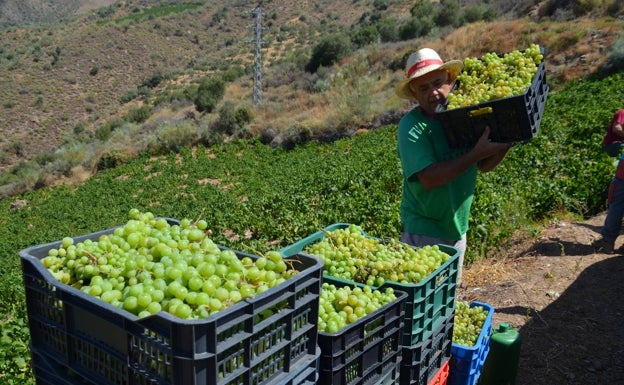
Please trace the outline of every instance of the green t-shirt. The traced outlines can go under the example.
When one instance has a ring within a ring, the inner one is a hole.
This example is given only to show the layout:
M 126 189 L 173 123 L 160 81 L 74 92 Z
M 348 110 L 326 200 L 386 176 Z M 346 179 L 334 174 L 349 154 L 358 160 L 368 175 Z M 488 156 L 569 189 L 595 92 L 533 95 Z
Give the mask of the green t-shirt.
M 476 165 L 472 165 L 469 169 L 454 180 L 445 185 L 429 190 L 425 189 L 414 174 L 434 163 L 451 159 L 462 154 L 465 150 L 454 150 L 449 148 L 442 128 L 439 122 L 422 114 L 419 109 L 415 108 L 404 116 L 398 124 L 398 151 L 402 163 L 403 175 L 403 196 L 401 206 L 401 216 L 403 224 L 403 231 L 413 234 L 430 236 L 448 240 L 458 240 L 467 232 L 471 205 L 473 200 L 477 170 Z

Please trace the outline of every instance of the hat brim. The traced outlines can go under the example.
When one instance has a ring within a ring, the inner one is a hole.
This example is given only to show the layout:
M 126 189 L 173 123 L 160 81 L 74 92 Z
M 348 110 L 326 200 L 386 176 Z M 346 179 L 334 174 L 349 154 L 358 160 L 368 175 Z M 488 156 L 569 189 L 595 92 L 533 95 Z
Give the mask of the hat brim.
M 406 99 L 412 99 L 414 98 L 410 89 L 409 84 L 414 80 L 421 77 L 427 73 L 440 70 L 447 70 L 452 80 L 454 80 L 464 67 L 463 61 L 459 60 L 450 60 L 442 65 L 429 71 L 420 74 L 404 80 L 397 85 L 395 89 L 395 93 L 401 98 Z

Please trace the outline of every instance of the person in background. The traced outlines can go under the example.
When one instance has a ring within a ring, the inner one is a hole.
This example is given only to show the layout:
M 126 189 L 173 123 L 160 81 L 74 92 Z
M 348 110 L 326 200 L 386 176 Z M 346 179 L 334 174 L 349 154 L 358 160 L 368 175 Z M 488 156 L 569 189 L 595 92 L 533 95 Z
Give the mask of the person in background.
M 619 158 L 624 148 L 624 109 L 619 109 L 614 115 L 603 139 L 602 146 L 604 150 L 609 156 Z
M 611 254 L 615 253 L 614 246 L 622 227 L 622 221 L 624 214 L 624 154 L 622 154 L 619 159 L 615 173 L 610 183 L 607 198 L 608 209 L 603 226 L 600 232 L 602 236 L 592 244 L 596 252 L 602 252 L 607 254 Z M 620 248 L 619 252 L 624 251 Z
M 436 118 L 436 108 L 445 103 L 456 77 L 463 67 L 463 62 L 458 60 L 443 62 L 437 52 L 429 48 L 422 48 L 409 56 L 406 66 L 407 78 L 397 85 L 395 91 L 399 97 L 416 102 L 415 107 L 403 116 L 398 125 L 398 153 L 401 161 L 403 174 L 403 191 L 400 213 L 402 224 L 402 242 L 419 247 L 427 245 L 443 244 L 455 247 L 459 252 L 459 269 L 457 283 L 461 283 L 461 275 L 466 247 L 466 237 L 478 170 L 482 172 L 492 171 L 504 158 L 513 144 L 489 142 L 490 127 L 486 128 L 473 148 L 462 150 L 451 149 L 446 141 L 441 124 Z

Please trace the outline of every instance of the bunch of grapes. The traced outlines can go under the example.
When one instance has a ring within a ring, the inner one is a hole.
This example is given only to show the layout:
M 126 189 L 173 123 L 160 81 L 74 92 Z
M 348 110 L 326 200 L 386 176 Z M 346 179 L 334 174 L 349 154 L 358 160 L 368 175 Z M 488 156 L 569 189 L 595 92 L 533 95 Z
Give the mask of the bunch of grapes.
M 534 77 L 543 58 L 539 45 L 533 44 L 523 51 L 515 50 L 500 56 L 495 53 L 487 53 L 480 58 L 465 58 L 463 71 L 457 76 L 458 86 L 448 97 L 447 109 L 451 109 L 469 106 L 492 100 L 523 94 L 531 84 Z
M 77 288 L 94 297 L 141 317 L 165 311 L 183 319 L 193 319 L 204 318 L 223 310 L 242 300 L 259 294 L 298 274 L 277 251 L 271 251 L 255 259 L 247 256 L 240 258 L 234 251 L 220 248 L 207 236 L 205 219 L 192 222 L 188 219 L 182 219 L 179 225 L 172 225 L 164 218 L 155 218 L 152 213 L 132 209 L 129 214 L 130 219 L 125 225 L 115 228 L 111 234 L 102 235 L 96 240 L 87 240 L 77 243 L 70 237 L 63 238 L 58 248 L 50 249 L 41 262 L 58 281 Z
M 322 332 L 335 333 L 371 313 L 396 300 L 396 296 L 392 288 L 387 288 L 383 291 L 378 290 L 374 290 L 369 286 L 360 287 L 356 286 L 352 288 L 351 286 L 337 287 L 333 284 L 323 282 L 319 302 L 319 315 L 318 330 Z
M 327 236 L 320 241 L 306 246 L 304 252 L 317 256 L 324 261 L 324 273 L 331 276 L 366 284 L 370 286 L 380 286 L 387 281 L 408 284 L 419 283 L 451 258 L 449 255 L 441 250 L 437 245 L 416 248 L 392 239 L 384 241 L 366 236 L 360 226 L 352 224 L 347 227 L 324 232 Z
M 482 306 L 476 306 L 470 307 L 469 302 L 457 300 L 456 303 L 452 342 L 464 346 L 471 347 L 475 345 L 482 330 L 485 321 L 488 315 L 488 311 Z

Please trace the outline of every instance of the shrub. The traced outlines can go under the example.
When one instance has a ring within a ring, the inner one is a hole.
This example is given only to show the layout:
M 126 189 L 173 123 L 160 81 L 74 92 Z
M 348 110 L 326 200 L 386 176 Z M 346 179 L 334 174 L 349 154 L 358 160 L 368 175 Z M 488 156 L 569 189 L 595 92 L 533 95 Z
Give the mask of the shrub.
M 362 27 L 358 29 L 351 34 L 351 42 L 358 48 L 377 42 L 379 38 L 379 33 L 376 27 L 372 26 L 365 26 L 367 27 Z
M 313 49 L 311 58 L 306 66 L 306 71 L 311 72 L 316 72 L 320 66 L 330 66 L 337 62 L 352 52 L 352 47 L 351 42 L 342 35 L 325 36 Z
M 113 149 L 105 150 L 106 151 L 99 156 L 96 162 L 96 171 L 102 171 L 108 169 L 117 167 L 125 164 L 134 159 L 134 154 L 131 153 L 124 149 L 114 148 Z
M 7 151 L 11 152 L 18 156 L 23 156 L 25 152 L 25 147 L 24 145 L 21 141 L 13 139 L 7 146 Z
M 393 19 L 383 19 L 378 23 L 377 27 L 380 39 L 383 42 L 393 42 L 399 40 L 399 32 L 397 26 L 397 21 Z
M 126 114 L 127 121 L 137 123 L 141 123 L 146 121 L 149 117 L 151 113 L 151 107 L 147 106 L 148 105 L 144 105 L 140 107 L 132 107 L 129 111 L 127 115 Z
M 190 121 L 183 121 L 177 123 L 165 122 L 158 128 L 155 136 L 148 145 L 148 151 L 153 154 L 166 154 L 170 152 L 178 152 L 184 147 L 190 146 L 197 143 L 199 140 L 198 126 Z
M 212 124 L 212 129 L 215 133 L 228 136 L 242 133 L 245 129 L 247 124 L 253 119 L 253 115 L 250 109 L 246 107 L 241 107 L 237 109 L 234 103 L 227 100 L 219 110 L 219 118 Z
M 225 93 L 225 83 L 223 80 L 216 78 L 203 78 L 197 90 L 197 94 L 194 101 L 195 106 L 198 112 L 204 112 L 211 113 L 219 102 L 223 97 Z

